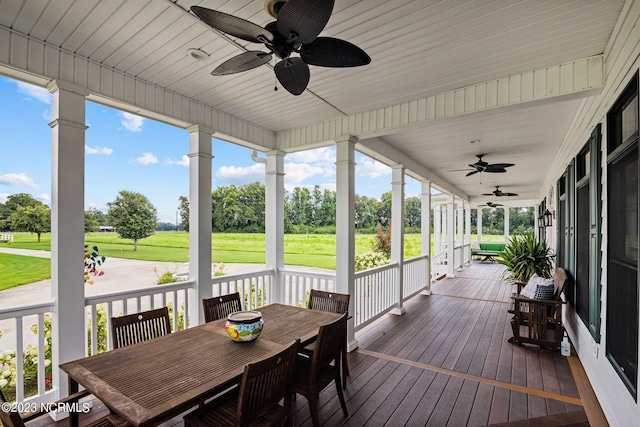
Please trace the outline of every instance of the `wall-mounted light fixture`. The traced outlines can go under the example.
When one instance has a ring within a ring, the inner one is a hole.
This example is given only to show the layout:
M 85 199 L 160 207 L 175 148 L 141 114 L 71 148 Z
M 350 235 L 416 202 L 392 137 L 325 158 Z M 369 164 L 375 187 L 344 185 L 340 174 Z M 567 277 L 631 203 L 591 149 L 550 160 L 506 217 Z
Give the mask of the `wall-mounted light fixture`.
M 545 227 L 551 227 L 552 225 L 552 217 L 555 215 L 547 209 L 546 209 L 543 215 L 540 216 L 543 218 L 543 222 Z

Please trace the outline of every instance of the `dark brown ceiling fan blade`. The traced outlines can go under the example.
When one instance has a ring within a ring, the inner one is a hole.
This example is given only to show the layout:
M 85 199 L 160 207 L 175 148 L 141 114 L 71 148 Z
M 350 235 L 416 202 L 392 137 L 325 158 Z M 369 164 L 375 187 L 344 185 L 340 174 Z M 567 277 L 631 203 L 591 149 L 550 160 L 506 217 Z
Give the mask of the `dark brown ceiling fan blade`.
M 300 51 L 300 56 L 304 62 L 311 65 L 329 67 L 355 67 L 369 64 L 372 60 L 361 48 L 347 41 L 329 37 L 318 37 L 313 42 L 303 45 Z
M 518 194 L 517 193 L 501 192 L 501 196 L 518 196 Z
M 487 165 L 487 169 L 494 168 L 498 169 L 503 168 L 511 167 L 515 165 L 516 164 L 510 163 L 493 163 Z
M 290 0 L 284 4 L 278 13 L 277 24 L 278 32 L 286 38 L 293 36 L 296 43 L 305 44 L 311 43 L 320 33 L 325 27 L 328 22 L 334 7 L 334 0 Z
M 273 41 L 273 34 L 267 30 L 251 22 L 238 17 L 214 10 L 192 5 L 191 11 L 203 21 L 210 26 L 222 32 L 244 40 L 256 43 L 261 43 Z
M 503 173 L 507 172 L 507 170 L 503 168 L 487 168 L 483 171 L 489 173 Z
M 472 171 L 466 174 L 466 176 L 470 176 L 480 172 L 481 171 L 475 170 L 473 171 Z
M 308 65 L 298 57 L 295 57 L 279 61 L 274 68 L 277 78 L 280 83 L 286 90 L 294 95 L 300 95 L 306 88 L 310 79 L 310 71 Z
M 260 51 L 250 51 L 238 55 L 229 59 L 221 64 L 210 73 L 215 76 L 227 75 L 250 70 L 267 63 L 271 60 L 272 56 L 271 54 Z

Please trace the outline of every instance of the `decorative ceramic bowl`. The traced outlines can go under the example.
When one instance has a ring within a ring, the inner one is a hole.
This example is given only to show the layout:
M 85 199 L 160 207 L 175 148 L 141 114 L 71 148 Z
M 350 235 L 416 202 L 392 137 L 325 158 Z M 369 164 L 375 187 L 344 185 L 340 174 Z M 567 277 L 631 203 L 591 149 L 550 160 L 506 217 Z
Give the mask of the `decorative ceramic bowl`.
M 262 330 L 263 324 L 262 314 L 258 311 L 239 311 L 229 314 L 225 327 L 225 330 L 234 341 L 241 342 L 253 341 L 259 336 Z

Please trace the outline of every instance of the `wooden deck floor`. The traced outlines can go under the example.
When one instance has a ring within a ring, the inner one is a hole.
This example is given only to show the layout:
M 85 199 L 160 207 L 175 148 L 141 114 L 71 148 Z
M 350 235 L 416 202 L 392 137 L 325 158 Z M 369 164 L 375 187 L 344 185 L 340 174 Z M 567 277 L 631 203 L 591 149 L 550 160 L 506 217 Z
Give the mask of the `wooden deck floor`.
M 579 361 L 536 346 L 519 346 L 506 343 L 511 335 L 507 310 L 511 287 L 500 282 L 501 265 L 472 262 L 453 279 L 444 279 L 434 285 L 432 296 L 416 296 L 405 304 L 406 313 L 402 316 L 387 315 L 358 334 L 360 348 L 349 355 L 350 376 L 345 394 L 350 417 L 343 417 L 334 387 L 328 387 L 320 396 L 320 419 L 323 426 L 481 426 L 562 414 L 568 415 L 555 418 L 571 421 L 568 425 L 583 425 L 586 411 L 592 425 L 602 425 L 603 419 L 593 404 L 585 405 L 585 396 L 591 396 L 588 382 L 579 390 L 572 370 L 579 370 Z M 306 398 L 299 397 L 294 402 L 294 426 L 311 426 Z M 181 417 L 162 426 L 182 426 Z M 93 416 L 103 408 L 97 401 Z M 528 425 L 561 425 L 557 423 L 535 424 L 528 420 Z M 40 425 L 52 425 L 43 421 Z

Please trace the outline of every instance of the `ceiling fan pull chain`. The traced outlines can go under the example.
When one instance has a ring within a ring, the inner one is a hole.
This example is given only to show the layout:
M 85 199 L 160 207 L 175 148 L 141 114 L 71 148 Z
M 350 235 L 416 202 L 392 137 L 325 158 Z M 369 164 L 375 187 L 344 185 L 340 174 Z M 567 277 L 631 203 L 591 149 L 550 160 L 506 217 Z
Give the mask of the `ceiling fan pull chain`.
M 274 91 L 277 91 L 278 90 L 277 83 L 277 79 L 274 73 Z

